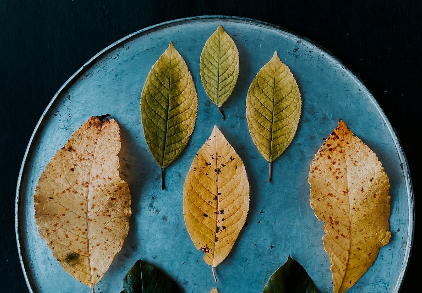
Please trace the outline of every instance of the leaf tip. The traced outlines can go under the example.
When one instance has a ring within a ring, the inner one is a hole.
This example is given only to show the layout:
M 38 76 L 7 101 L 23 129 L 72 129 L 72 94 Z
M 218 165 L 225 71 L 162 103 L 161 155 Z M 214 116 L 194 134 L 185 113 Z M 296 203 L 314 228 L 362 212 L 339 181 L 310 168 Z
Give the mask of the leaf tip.
M 224 29 L 221 24 L 220 24 L 217 29 L 217 31 L 221 33 L 224 32 Z
M 338 126 L 339 128 L 342 127 L 347 127 L 348 128 L 346 124 L 343 119 L 340 118 L 338 122 Z
M 219 135 L 223 135 L 222 134 L 218 127 L 216 126 L 218 125 L 214 125 L 213 130 L 211 136 L 215 137 L 215 136 Z
M 169 45 L 166 51 L 169 52 L 174 52 L 174 51 L 178 52 L 174 45 L 172 41 L 171 42 L 170 40 Z
M 104 122 L 112 117 L 111 116 L 110 114 L 103 114 L 105 115 L 96 116 L 94 116 L 102 122 Z

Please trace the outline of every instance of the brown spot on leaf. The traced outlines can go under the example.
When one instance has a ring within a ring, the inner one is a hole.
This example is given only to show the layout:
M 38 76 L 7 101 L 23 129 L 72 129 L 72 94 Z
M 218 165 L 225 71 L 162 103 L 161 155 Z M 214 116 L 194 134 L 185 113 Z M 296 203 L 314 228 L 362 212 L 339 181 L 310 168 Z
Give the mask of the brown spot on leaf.
M 65 262 L 70 265 L 72 266 L 76 265 L 79 261 L 80 254 L 79 256 L 79 254 L 75 252 L 70 252 L 72 253 L 68 253 L 65 258 Z

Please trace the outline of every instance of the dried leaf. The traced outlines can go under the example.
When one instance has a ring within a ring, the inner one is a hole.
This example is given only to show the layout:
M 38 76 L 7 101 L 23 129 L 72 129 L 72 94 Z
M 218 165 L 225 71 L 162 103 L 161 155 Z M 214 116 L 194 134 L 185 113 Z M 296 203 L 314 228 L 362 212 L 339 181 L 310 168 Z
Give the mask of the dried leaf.
M 233 40 L 225 31 L 221 25 L 218 28 L 210 37 L 206 42 L 201 54 L 200 61 L 200 73 L 202 82 L 205 90 L 210 99 L 217 105 L 222 113 L 224 119 L 225 117 L 221 107 L 231 94 L 236 84 L 239 73 L 239 54 L 236 45 Z
M 293 293 L 318 293 L 318 292 L 312 280 L 309 276 L 305 269 L 296 261 L 289 256 L 285 264 L 278 269 L 274 273 L 269 279 L 266 284 L 264 288 L 263 293 L 282 293 L 286 292 Z
M 58 151 L 45 168 L 38 182 L 34 195 L 35 209 L 35 217 L 39 233 L 51 249 L 55 257 L 67 272 L 83 283 L 92 288 L 102 277 L 109 267 L 115 255 L 119 252 L 128 233 L 131 201 L 129 188 L 126 182 L 119 177 L 119 163 L 118 154 L 121 147 L 119 127 L 114 119 L 109 120 L 104 117 L 92 117 L 73 133 L 66 145 Z
M 199 150 L 191 166 L 184 184 L 184 200 L 183 211 L 187 229 L 197 249 L 205 253 L 204 258 L 205 262 L 214 268 L 224 260 L 229 253 L 245 222 L 249 206 L 249 184 L 245 168 L 241 159 L 217 127 L 215 126 L 211 135 Z
M 217 289 L 215 288 L 213 288 L 211 292 L 212 293 L 219 293 Z
M 134 265 L 128 272 L 124 278 L 123 283 L 124 290 L 120 293 L 180 293 L 181 291 L 175 281 L 169 278 L 165 273 L 151 265 L 139 259 Z
M 269 181 L 271 181 L 271 163 L 281 155 L 290 144 L 296 132 L 300 117 L 301 111 L 301 99 L 299 89 L 295 79 L 290 70 L 280 59 L 275 52 L 271 60 L 265 65 L 261 69 L 253 81 L 248 91 L 246 102 L 246 111 L 248 124 L 250 133 L 255 144 L 262 155 L 270 164 L 270 170 Z
M 147 77 L 141 96 L 141 115 L 145 138 L 149 148 L 156 162 L 161 168 L 165 168 L 177 158 L 186 146 L 193 131 L 196 122 L 198 103 L 196 90 L 192 77 L 184 60 L 171 42 L 170 45 L 153 66 Z
M 375 153 L 356 136 L 350 130 L 341 119 L 338 126 L 324 143 L 316 155 L 310 167 L 309 182 L 311 186 L 311 194 L 310 201 L 317 217 L 324 222 L 325 235 L 323 239 L 324 247 L 328 254 L 331 262 L 331 269 L 333 277 L 334 293 L 347 291 L 365 273 L 375 260 L 381 247 L 387 244 L 391 236 L 389 229 L 389 221 L 390 211 L 389 180 L 382 166 Z

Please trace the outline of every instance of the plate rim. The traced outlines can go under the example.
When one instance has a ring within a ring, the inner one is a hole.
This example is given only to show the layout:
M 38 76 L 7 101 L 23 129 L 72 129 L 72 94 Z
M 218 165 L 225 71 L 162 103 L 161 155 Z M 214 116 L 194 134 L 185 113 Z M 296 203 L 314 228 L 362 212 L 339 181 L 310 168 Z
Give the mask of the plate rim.
M 393 126 L 370 90 L 365 85 L 363 81 L 338 58 L 330 51 L 306 37 L 292 31 L 281 26 L 275 25 L 268 22 L 246 17 L 218 15 L 202 15 L 197 16 L 174 19 L 149 26 L 132 33 L 114 42 L 100 51 L 86 62 L 73 74 L 66 80 L 52 98 L 41 115 L 30 137 L 24 154 L 19 172 L 16 188 L 15 203 L 15 231 L 16 241 L 20 263 L 26 284 L 30 293 L 34 293 L 33 285 L 34 283 L 31 273 L 27 268 L 26 262 L 21 247 L 22 240 L 20 238 L 22 228 L 19 224 L 19 220 L 22 214 L 20 204 L 22 197 L 20 196 L 24 171 L 27 167 L 27 159 L 33 152 L 33 143 L 44 120 L 60 95 L 64 92 L 86 71 L 96 64 L 96 61 L 100 59 L 109 52 L 140 36 L 173 26 L 180 25 L 186 22 L 198 21 L 210 21 L 223 20 L 229 22 L 250 24 L 270 29 L 287 34 L 304 41 L 315 47 L 336 63 L 339 64 L 344 71 L 352 76 L 356 83 L 360 84 L 368 93 L 369 98 L 380 114 L 390 132 L 402 166 L 402 172 L 405 180 L 408 198 L 408 210 L 409 216 L 408 239 L 405 251 L 403 265 L 395 287 L 395 292 L 399 292 L 408 268 L 409 260 L 413 249 L 415 222 L 414 195 L 410 171 L 406 157 L 400 143 L 400 140 Z

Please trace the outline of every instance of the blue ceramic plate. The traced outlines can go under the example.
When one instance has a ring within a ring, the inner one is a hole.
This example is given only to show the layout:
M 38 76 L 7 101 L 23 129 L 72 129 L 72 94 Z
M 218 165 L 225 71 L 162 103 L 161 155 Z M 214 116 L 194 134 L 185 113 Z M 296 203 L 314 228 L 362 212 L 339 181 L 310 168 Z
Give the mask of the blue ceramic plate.
M 390 179 L 391 210 L 390 227 L 392 234 L 390 243 L 382 248 L 373 266 L 348 292 L 398 292 L 408 261 L 413 235 L 413 196 L 407 163 L 397 138 L 388 120 L 371 94 L 360 81 L 335 58 L 312 42 L 274 26 L 248 19 L 206 16 L 172 21 L 141 30 L 113 44 L 94 57 L 68 80 L 53 98 L 36 127 L 28 146 L 22 166 L 17 189 L 16 214 L 16 234 L 23 268 L 30 292 L 87 292 L 91 290 L 64 271 L 38 233 L 34 218 L 33 195 L 38 178 L 56 151 L 64 145 L 74 131 L 91 116 L 109 113 L 121 124 L 122 141 L 121 164 L 122 177 L 129 183 L 133 201 L 129 234 L 122 249 L 103 278 L 96 286 L 96 292 L 121 292 L 122 279 L 130 267 L 141 258 L 163 269 L 178 282 L 186 293 L 210 292 L 216 286 L 221 293 L 236 292 L 261 292 L 268 278 L 290 255 L 303 265 L 321 292 L 333 292 L 329 258 L 323 247 L 323 223 L 317 220 L 309 203 L 308 171 L 314 155 L 337 124 L 340 117 L 378 156 Z M 185 227 L 182 210 L 183 183 L 195 154 L 211 133 L 213 125 L 217 125 L 244 161 L 251 185 L 250 206 L 247 222 L 228 257 L 216 269 L 219 282 L 215 284 L 210 267 L 202 259 L 203 252 L 196 250 Z M 193 76 L 198 94 L 199 106 L 196 127 L 189 144 L 180 157 L 166 171 L 167 190 L 160 191 L 160 171 L 148 149 L 144 138 L 140 115 L 140 95 L 149 70 L 171 41 L 183 56 Z M 248 88 L 260 68 L 270 60 L 275 50 L 290 68 L 298 82 L 303 101 L 302 115 L 295 138 L 286 151 L 273 165 L 274 183 L 267 183 L 268 164 L 259 153 L 249 135 L 245 113 L 245 100 Z M 240 75 L 233 94 L 224 105 L 226 120 L 222 120 L 217 108 L 208 98 L 201 83 L 199 72 L 199 57 L 205 42 L 221 23 L 238 46 L 240 57 Z

